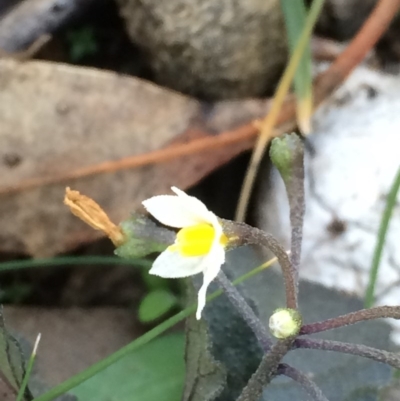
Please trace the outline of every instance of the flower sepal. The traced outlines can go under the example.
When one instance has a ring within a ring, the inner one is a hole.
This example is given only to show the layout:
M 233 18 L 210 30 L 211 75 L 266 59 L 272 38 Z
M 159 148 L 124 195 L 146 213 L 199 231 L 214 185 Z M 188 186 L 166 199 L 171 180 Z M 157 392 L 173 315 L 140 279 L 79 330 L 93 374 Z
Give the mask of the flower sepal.
M 165 251 L 167 247 L 173 244 L 175 239 L 176 234 L 174 231 L 158 225 L 145 215 L 137 214 L 133 214 L 130 218 L 120 223 L 119 226 L 124 235 L 125 240 L 121 245 L 117 246 L 114 252 L 117 256 L 129 259 L 142 258 L 153 253 L 157 253 Z

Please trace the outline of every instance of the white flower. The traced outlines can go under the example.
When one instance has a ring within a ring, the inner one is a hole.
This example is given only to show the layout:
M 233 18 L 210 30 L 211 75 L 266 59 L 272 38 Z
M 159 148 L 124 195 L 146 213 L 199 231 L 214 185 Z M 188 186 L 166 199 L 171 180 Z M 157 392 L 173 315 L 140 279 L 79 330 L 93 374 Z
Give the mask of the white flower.
M 188 195 L 174 186 L 170 189 L 177 195 L 168 195 L 156 196 L 144 201 L 143 204 L 150 214 L 163 224 L 172 227 L 181 229 L 177 234 L 175 242 L 157 257 L 149 273 L 166 278 L 174 278 L 187 277 L 202 272 L 204 277 L 203 282 L 198 294 L 198 306 L 195 318 L 199 319 L 206 302 L 206 293 L 209 285 L 219 273 L 221 266 L 225 261 L 225 251 L 224 246 L 228 241 L 215 214 L 208 210 L 206 206 L 196 198 Z

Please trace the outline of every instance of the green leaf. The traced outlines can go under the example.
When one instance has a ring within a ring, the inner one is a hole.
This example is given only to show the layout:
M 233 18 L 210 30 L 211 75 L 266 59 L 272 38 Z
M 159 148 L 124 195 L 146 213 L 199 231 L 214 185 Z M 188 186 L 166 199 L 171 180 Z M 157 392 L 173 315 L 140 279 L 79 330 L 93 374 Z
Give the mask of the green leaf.
M 0 393 L 2 396 L 0 399 L 15 399 L 22 386 L 26 387 L 21 398 L 22 401 L 31 401 L 35 397 L 47 390 L 47 387 L 40 378 L 40 373 L 35 370 L 30 371 L 25 356 L 32 354 L 32 345 L 19 333 L 14 333 L 14 331 L 12 336 L 5 326 L 2 306 L 0 304 Z M 75 397 L 70 394 L 64 394 L 56 398 L 53 397 L 52 401 L 77 401 Z M 24 384 L 24 378 L 28 381 Z
M 22 350 L 20 345 L 17 341 L 7 330 L 5 326 L 3 312 L 2 308 L 0 308 L 0 371 L 1 375 L 6 381 L 9 387 L 13 389 L 17 395 L 25 374 L 25 362 Z M 25 401 L 29 401 L 34 399 L 29 390 L 26 390 L 23 399 Z
M 149 272 L 143 269 L 142 271 L 142 275 L 141 276 L 148 290 L 165 289 L 166 289 L 170 288 L 171 282 L 172 281 L 167 280 L 164 278 L 154 275 L 147 273 Z
M 70 57 L 72 61 L 79 61 L 85 57 L 93 55 L 98 52 L 98 44 L 97 44 L 93 28 L 88 26 L 69 32 L 67 35 L 67 39 L 70 45 Z
M 226 401 L 235 400 L 243 387 L 256 368 L 261 357 L 261 352 L 257 346 L 253 335 L 223 295 L 204 308 L 202 321 L 189 320 L 186 353 L 188 358 L 184 401 Z M 310 375 L 330 401 L 376 401 L 378 389 L 390 380 L 392 369 L 386 365 L 355 356 L 315 350 L 294 350 L 285 357 L 285 362 Z M 299 298 L 300 308 L 305 324 L 348 313 L 362 308 L 362 303 L 360 299 L 314 284 L 300 281 Z M 274 310 L 285 305 L 284 287 L 281 275 L 271 270 L 266 271 L 238 287 L 242 294 L 258 312 L 261 320 L 267 325 L 269 318 Z M 369 321 L 315 335 L 321 338 L 358 343 L 389 350 L 394 347 L 389 341 L 390 327 L 382 321 Z M 262 400 L 297 401 L 306 401 L 308 397 L 297 384 L 289 379 L 278 377 L 266 388 Z M 228 253 L 224 271 L 233 278 L 242 275 L 249 267 L 259 262 L 259 256 L 248 247 L 234 250 Z M 192 360 L 194 354 L 197 358 L 196 364 Z M 199 282 L 195 280 L 196 288 L 201 282 L 201 277 Z M 202 375 L 203 369 L 211 373 Z M 193 290 L 191 296 L 196 296 L 196 290 Z
M 158 337 L 172 327 L 195 313 L 197 306 L 196 304 L 192 304 L 176 314 L 172 316 L 119 350 L 63 382 L 46 392 L 41 391 L 41 396 L 37 397 L 34 401 L 52 401 L 57 397 L 76 387 L 115 364 L 129 354 L 136 351 Z M 277 258 L 274 258 L 245 273 L 235 281 L 235 286 L 253 277 L 271 266 Z M 216 299 L 222 294 L 222 290 L 218 290 L 207 297 L 209 301 Z M 204 360 L 204 353 L 199 346 L 199 355 L 202 351 L 201 359 Z M 208 371 L 204 370 L 201 373 L 205 375 Z M 202 340 L 199 344 L 203 344 Z M 196 353 L 194 358 L 197 358 Z
M 182 391 L 184 376 L 184 338 L 182 334 L 174 334 L 158 338 L 135 352 L 128 355 L 113 365 L 72 390 L 71 393 L 75 394 L 79 400 L 87 401 L 176 401 L 180 399 Z
M 161 317 L 173 308 L 177 303 L 177 299 L 173 293 L 165 289 L 157 289 L 150 292 L 143 298 L 139 307 L 139 320 L 144 323 L 150 322 L 155 320 Z
M 37 337 L 36 342 L 32 351 L 30 358 L 29 358 L 23 380 L 19 388 L 16 401 L 22 401 L 26 399 L 27 387 L 29 382 L 31 378 L 32 371 L 36 357 L 38 345 L 40 340 L 41 335 L 39 334 Z

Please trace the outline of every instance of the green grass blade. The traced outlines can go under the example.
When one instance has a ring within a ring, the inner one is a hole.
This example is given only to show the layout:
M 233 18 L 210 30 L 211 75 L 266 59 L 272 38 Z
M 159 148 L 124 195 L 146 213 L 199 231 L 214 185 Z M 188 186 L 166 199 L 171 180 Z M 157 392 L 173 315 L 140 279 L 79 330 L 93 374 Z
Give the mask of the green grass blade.
M 364 302 L 365 308 L 369 308 L 373 306 L 375 289 L 378 273 L 386 236 L 393 210 L 396 204 L 397 195 L 400 187 L 400 167 L 394 180 L 386 201 L 386 205 L 382 216 L 377 238 L 376 246 L 375 247 L 370 271 L 369 280 Z
M 99 265 L 104 264 L 111 265 L 109 264 L 122 265 L 132 265 L 140 267 L 151 267 L 151 262 L 147 260 L 141 259 L 129 260 L 131 259 L 122 259 L 118 257 L 92 256 L 69 256 L 67 257 L 60 257 L 40 259 L 34 259 L 18 260 L 0 263 L 0 271 L 18 270 L 31 268 L 78 265 L 97 264 Z
M 77 386 L 113 364 L 128 354 L 133 352 L 157 337 L 173 326 L 192 314 L 196 311 L 198 305 L 192 305 L 173 316 L 124 347 L 106 358 L 67 380 L 38 397 L 32 401 L 50 401 Z M 237 285 L 242 282 L 259 273 L 276 262 L 276 258 L 274 258 L 261 265 L 235 280 L 232 284 Z M 207 303 L 221 295 L 223 291 L 219 290 L 207 297 Z
M 294 85 L 297 101 L 297 119 L 299 127 L 304 134 L 307 134 L 311 131 L 310 122 L 313 106 L 312 91 L 312 76 L 311 53 L 310 43 L 308 43 L 305 48 L 295 74 L 294 81 Z M 307 23 L 307 10 L 303 0 L 281 0 L 281 6 L 285 21 L 289 47 L 291 56 L 299 45 L 299 39 Z
M 304 50 L 308 43 L 314 27 L 323 6 L 325 0 L 314 0 L 307 16 L 305 26 L 300 35 L 298 43 L 291 56 L 276 89 L 271 106 L 265 118 L 260 124 L 260 134 L 252 154 L 242 186 L 235 217 L 236 221 L 242 222 L 244 221 L 250 198 L 261 161 L 268 143 L 272 136 L 275 125 L 279 118 L 279 114 L 296 72 Z
M 33 367 L 37 352 L 37 349 L 40 341 L 41 335 L 40 333 L 37 337 L 32 353 L 28 362 L 27 368 L 17 396 L 16 401 L 22 401 L 25 399 L 24 397 L 27 386 L 32 372 Z

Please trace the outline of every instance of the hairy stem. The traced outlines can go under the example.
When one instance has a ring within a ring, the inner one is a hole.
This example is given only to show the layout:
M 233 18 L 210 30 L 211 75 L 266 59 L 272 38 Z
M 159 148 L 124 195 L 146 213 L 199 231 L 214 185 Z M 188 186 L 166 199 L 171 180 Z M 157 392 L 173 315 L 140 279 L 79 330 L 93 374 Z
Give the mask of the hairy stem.
M 333 351 L 360 356 L 363 357 L 387 364 L 397 369 L 400 369 L 400 355 L 390 352 L 359 344 L 346 343 L 337 341 L 326 340 L 311 338 L 302 338 L 300 339 L 296 339 L 293 344 L 293 348 L 296 349 L 300 348 L 324 350 L 329 351 Z
M 304 155 L 302 146 L 298 146 L 294 155 L 292 174 L 290 179 L 290 183 L 286 183 L 286 188 L 289 200 L 290 208 L 291 236 L 291 252 L 290 256 L 294 277 L 295 275 L 296 287 L 296 291 L 298 291 L 298 280 L 300 264 L 303 232 L 303 225 L 305 209 L 304 180 Z
M 301 257 L 303 226 L 305 208 L 304 189 L 304 147 L 301 138 L 295 133 L 286 134 L 272 141 L 269 154 L 272 162 L 279 172 L 284 183 L 289 203 L 290 209 L 291 237 L 291 253 L 290 255 L 292 274 L 294 278 L 296 291 L 295 295 L 297 299 L 299 269 Z
M 265 355 L 255 373 L 253 374 L 248 383 L 236 401 L 255 401 L 259 399 L 265 386 L 270 383 L 273 378 L 278 374 L 278 368 L 282 359 L 292 347 L 293 339 L 279 340 L 272 348 L 270 352 Z
M 239 292 L 236 287 L 234 287 L 230 281 L 224 273 L 220 271 L 216 279 L 219 285 L 224 291 L 228 298 L 232 304 L 254 333 L 264 352 L 270 351 L 272 344 L 271 339 L 266 328 L 251 308 L 243 297 Z
M 365 321 L 380 318 L 389 318 L 400 319 L 400 306 L 382 306 L 368 309 L 364 309 L 334 318 L 328 319 L 324 321 L 303 325 L 298 335 L 311 334 L 321 332 Z
M 280 364 L 278 368 L 278 374 L 284 375 L 290 378 L 298 383 L 307 393 L 314 401 L 328 401 L 328 400 L 319 387 L 306 375 L 300 371 L 286 364 Z
M 233 222 L 228 220 L 220 219 L 224 232 L 228 237 L 230 242 L 232 242 L 234 246 L 249 245 L 253 244 L 260 245 L 269 249 L 277 258 L 282 270 L 285 284 L 286 300 L 286 307 L 293 309 L 297 309 L 297 293 L 295 277 L 294 276 L 292 266 L 288 253 L 272 235 L 254 227 L 252 227 L 244 223 Z
M 298 306 L 297 301 L 297 291 L 296 280 L 293 267 L 288 254 L 276 239 L 270 234 L 256 228 L 253 228 L 251 234 L 253 239 L 253 243 L 261 245 L 271 250 L 277 257 L 281 267 L 285 283 L 286 303 L 287 308 L 296 309 L 296 311 Z

